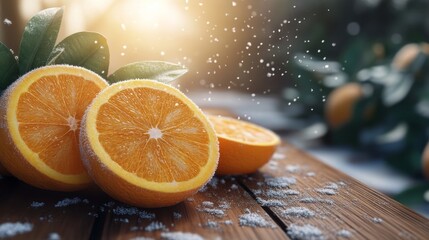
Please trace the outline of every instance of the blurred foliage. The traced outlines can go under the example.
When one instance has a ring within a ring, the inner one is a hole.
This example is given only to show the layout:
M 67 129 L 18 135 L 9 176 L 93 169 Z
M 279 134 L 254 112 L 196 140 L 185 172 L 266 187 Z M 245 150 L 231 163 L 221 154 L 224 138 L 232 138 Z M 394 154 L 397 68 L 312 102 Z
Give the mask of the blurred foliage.
M 429 184 L 427 183 L 421 183 L 395 196 L 394 199 L 399 202 L 406 205 L 419 212 L 424 213 L 428 213 L 429 211 L 429 205 L 427 204 L 429 201 Z
M 428 45 L 424 44 L 408 45 L 398 52 L 402 47 L 409 43 L 420 43 L 429 40 L 429 20 L 426 16 L 429 8 L 429 1 L 418 0 L 412 1 L 383 1 L 356 0 L 339 3 L 335 1 L 327 1 L 326 5 L 335 13 L 324 17 L 324 21 L 307 22 L 306 32 L 311 32 L 304 49 L 300 49 L 304 54 L 296 54 L 293 72 L 295 81 L 293 87 L 285 88 L 283 96 L 287 106 L 291 104 L 301 109 L 295 117 L 307 118 L 317 116 L 318 121 L 325 122 L 326 102 L 333 90 L 351 82 L 358 83 L 362 89 L 362 96 L 354 103 L 349 120 L 337 128 L 330 127 L 326 139 L 338 144 L 347 144 L 363 150 L 369 151 L 382 157 L 394 167 L 414 176 L 422 176 L 421 154 L 429 138 L 429 54 Z

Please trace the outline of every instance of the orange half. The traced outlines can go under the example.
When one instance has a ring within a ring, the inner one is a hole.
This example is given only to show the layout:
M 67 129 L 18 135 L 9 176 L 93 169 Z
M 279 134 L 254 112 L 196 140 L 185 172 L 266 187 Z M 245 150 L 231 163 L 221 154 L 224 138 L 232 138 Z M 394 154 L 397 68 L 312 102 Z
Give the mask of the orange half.
M 107 86 L 107 82 L 96 74 L 83 68 L 65 65 L 56 65 L 36 69 L 23 76 L 7 89 L 0 99 L 0 161 L 9 172 L 21 180 L 31 185 L 44 189 L 68 191 L 83 188 L 91 182 L 81 162 L 79 151 L 79 138 L 80 122 L 86 108 L 99 91 Z
M 81 151 L 86 168 L 95 181 L 103 190 L 114 198 L 132 205 L 147 207 L 160 207 L 176 204 L 197 191 L 213 176 L 218 162 L 219 152 L 218 143 L 214 130 L 206 117 L 198 107 L 180 91 L 168 85 L 150 80 L 129 80 L 112 85 L 101 92 L 94 100 L 88 109 L 83 119 L 83 125 L 80 137 L 81 141 Z
M 214 127 L 219 140 L 220 148 L 220 156 L 218 168 L 216 173 L 221 175 L 232 174 L 242 174 L 253 173 L 269 161 L 281 141 L 279 137 L 273 132 L 260 126 L 240 120 L 218 116 L 208 116 Z

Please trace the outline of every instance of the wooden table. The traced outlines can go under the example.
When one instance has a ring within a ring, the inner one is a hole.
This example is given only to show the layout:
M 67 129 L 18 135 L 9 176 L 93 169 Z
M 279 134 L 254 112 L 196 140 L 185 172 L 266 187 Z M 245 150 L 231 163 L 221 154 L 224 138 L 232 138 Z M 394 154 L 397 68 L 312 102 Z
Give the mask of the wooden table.
M 199 239 L 198 237 L 206 239 L 292 239 L 301 237 L 311 239 L 429 239 L 429 220 L 386 196 L 369 188 L 344 174 L 324 164 L 285 142 L 278 150 L 271 161 L 255 174 L 235 177 L 216 177 L 196 195 L 173 207 L 158 209 L 139 209 L 116 202 L 104 194 L 95 187 L 82 192 L 70 193 L 61 193 L 45 191 L 33 188 L 12 178 L 0 179 L 0 225 L 7 222 L 27 224 L 32 230 L 14 235 L 15 239 L 94 239 Z

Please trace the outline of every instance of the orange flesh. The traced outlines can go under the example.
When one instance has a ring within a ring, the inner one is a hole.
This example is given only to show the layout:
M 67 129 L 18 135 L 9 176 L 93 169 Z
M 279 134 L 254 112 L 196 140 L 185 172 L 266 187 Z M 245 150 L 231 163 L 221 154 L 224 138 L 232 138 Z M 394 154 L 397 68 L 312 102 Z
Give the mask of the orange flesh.
M 100 87 L 93 82 L 85 80 L 81 77 L 65 74 L 61 74 L 42 77 L 30 85 L 29 89 L 19 97 L 17 111 L 17 118 L 19 125 L 19 130 L 22 137 L 27 146 L 35 152 L 48 166 L 61 173 L 66 174 L 79 174 L 84 171 L 79 154 L 79 134 L 80 122 L 85 110 L 96 94 L 100 91 Z
M 232 138 L 235 140 L 248 143 L 265 143 L 273 141 L 273 136 L 266 133 L 266 130 L 245 122 L 240 121 L 232 119 L 210 116 L 210 121 L 213 123 L 216 133 L 220 136 Z
M 112 160 L 118 164 L 125 170 L 149 181 L 160 182 L 179 182 L 191 179 L 198 175 L 200 168 L 204 166 L 209 158 L 209 136 L 204 128 L 204 124 L 195 116 L 190 108 L 184 104 L 176 97 L 166 92 L 150 88 L 141 88 L 125 89 L 115 94 L 104 104 L 100 107 L 97 117 L 97 130 L 99 134 L 99 141 Z

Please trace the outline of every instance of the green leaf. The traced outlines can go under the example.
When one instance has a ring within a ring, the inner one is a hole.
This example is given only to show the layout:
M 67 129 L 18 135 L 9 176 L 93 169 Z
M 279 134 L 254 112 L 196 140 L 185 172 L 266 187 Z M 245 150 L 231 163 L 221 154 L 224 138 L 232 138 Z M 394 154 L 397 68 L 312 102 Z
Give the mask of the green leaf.
M 170 82 L 185 74 L 188 70 L 177 64 L 167 62 L 157 61 L 143 61 L 129 64 L 122 67 L 116 71 L 108 77 L 108 81 L 111 83 L 132 79 L 148 79 L 155 80 L 166 83 Z
M 0 41 L 0 93 L 4 90 L 17 79 L 19 74 L 18 71 L 18 65 L 16 60 L 9 48 L 2 43 Z
M 49 56 L 55 44 L 62 20 L 63 12 L 63 8 L 50 8 L 40 12 L 31 18 L 25 27 L 20 46 L 19 59 L 19 70 L 20 74 L 24 74 L 32 69 L 46 65 Z
M 91 32 L 79 32 L 69 36 L 59 43 L 53 50 L 48 61 L 49 64 L 66 64 L 83 67 L 93 71 L 106 79 L 109 65 L 109 50 L 106 38 L 99 33 Z

